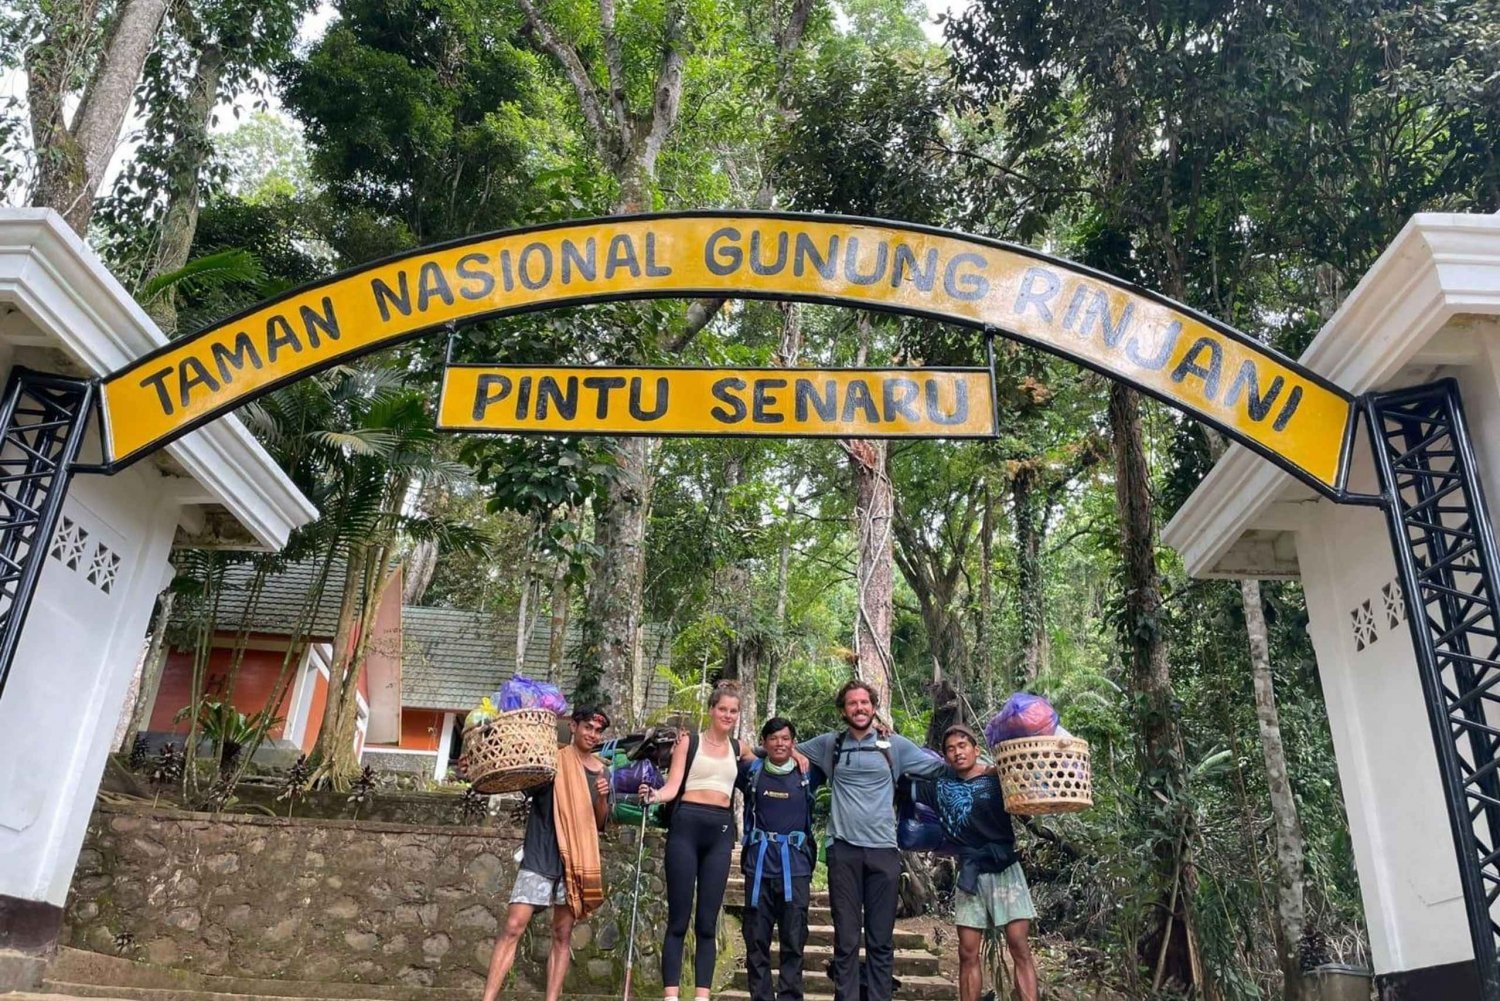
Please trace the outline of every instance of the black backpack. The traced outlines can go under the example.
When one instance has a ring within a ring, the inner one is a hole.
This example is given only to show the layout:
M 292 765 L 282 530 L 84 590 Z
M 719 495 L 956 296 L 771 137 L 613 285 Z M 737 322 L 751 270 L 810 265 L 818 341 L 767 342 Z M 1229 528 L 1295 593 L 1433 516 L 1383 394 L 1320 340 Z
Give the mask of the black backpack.
M 899 819 L 904 800 L 910 800 L 910 792 L 905 787 L 909 784 L 900 781 L 898 770 L 889 746 L 881 747 L 877 744 L 877 749 L 883 754 L 891 771 L 893 788 L 893 806 L 897 809 Z M 830 771 L 827 786 L 832 789 L 834 776 L 842 754 L 844 743 L 848 733 L 847 729 L 839 732 L 835 737 Z M 855 750 L 864 750 L 864 748 L 855 748 Z

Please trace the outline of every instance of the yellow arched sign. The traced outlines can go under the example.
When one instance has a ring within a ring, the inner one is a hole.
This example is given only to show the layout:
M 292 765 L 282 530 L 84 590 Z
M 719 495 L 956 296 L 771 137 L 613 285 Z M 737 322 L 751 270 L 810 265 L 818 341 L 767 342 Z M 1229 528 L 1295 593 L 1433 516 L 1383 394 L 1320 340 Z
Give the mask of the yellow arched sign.
M 1121 379 L 1212 424 L 1328 493 L 1340 490 L 1353 403 L 1347 394 L 1275 352 L 1178 305 L 1086 269 L 1003 243 L 902 224 L 833 217 L 737 213 L 621 217 L 482 236 L 369 265 L 274 299 L 230 320 L 183 338 L 107 377 L 101 395 L 110 464 L 121 465 L 287 381 L 427 330 L 496 315 L 593 301 L 706 295 L 813 301 L 889 310 L 997 330 Z

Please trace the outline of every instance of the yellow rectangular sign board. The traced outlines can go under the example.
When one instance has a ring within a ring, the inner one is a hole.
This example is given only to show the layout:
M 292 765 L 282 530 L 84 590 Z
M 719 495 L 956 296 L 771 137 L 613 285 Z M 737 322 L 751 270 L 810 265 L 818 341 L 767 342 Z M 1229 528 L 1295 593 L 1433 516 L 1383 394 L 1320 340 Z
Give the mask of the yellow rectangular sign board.
M 988 369 L 786 369 L 452 366 L 444 372 L 438 424 L 443 429 L 508 433 L 827 437 L 987 437 L 997 433 L 991 377 Z

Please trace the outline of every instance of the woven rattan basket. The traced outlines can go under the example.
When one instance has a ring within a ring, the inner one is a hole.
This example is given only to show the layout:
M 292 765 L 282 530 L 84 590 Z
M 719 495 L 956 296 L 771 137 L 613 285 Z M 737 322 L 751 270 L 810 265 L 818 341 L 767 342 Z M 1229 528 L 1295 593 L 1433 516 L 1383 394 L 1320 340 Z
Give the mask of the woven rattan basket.
M 530 788 L 552 779 L 556 771 L 557 737 L 557 715 L 550 710 L 533 708 L 502 712 L 490 721 L 466 731 L 463 736 L 463 749 L 467 759 L 467 771 L 474 789 L 483 794 L 505 793 Z
M 1037 815 L 1079 812 L 1092 806 L 1090 751 L 1087 741 L 1072 737 L 1048 736 L 1004 741 L 994 746 L 995 761 L 1004 796 L 1005 809 L 1012 814 Z

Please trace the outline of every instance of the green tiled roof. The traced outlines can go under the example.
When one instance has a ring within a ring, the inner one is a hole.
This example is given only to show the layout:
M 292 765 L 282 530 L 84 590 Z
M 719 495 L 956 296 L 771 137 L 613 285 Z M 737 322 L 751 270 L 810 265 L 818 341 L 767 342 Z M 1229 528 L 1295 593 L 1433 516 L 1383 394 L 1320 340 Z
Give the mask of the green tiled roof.
M 403 647 L 402 702 L 405 707 L 467 711 L 513 676 L 517 626 L 514 617 L 447 608 L 405 606 L 402 612 Z M 537 679 L 546 679 L 549 636 L 545 618 L 532 633 L 525 655 L 523 673 Z M 577 680 L 572 655 L 578 643 L 578 631 L 570 624 L 558 684 L 566 694 L 571 692 Z M 644 631 L 644 663 L 648 666 L 668 656 L 662 628 L 648 625 Z M 667 686 L 656 678 L 653 670 L 646 701 L 648 711 L 666 704 Z
M 287 636 L 302 630 L 315 641 L 330 641 L 335 635 L 346 567 L 340 559 L 332 564 L 316 609 L 310 609 L 309 596 L 324 568 L 321 559 L 290 563 L 279 571 L 265 575 L 258 596 L 253 593 L 255 576 L 254 565 L 249 562 L 235 562 L 225 569 L 216 600 L 200 595 L 179 595 L 173 604 L 172 627 L 181 634 L 196 629 L 211 615 L 217 632 L 235 632 L 246 626 L 250 632 Z

